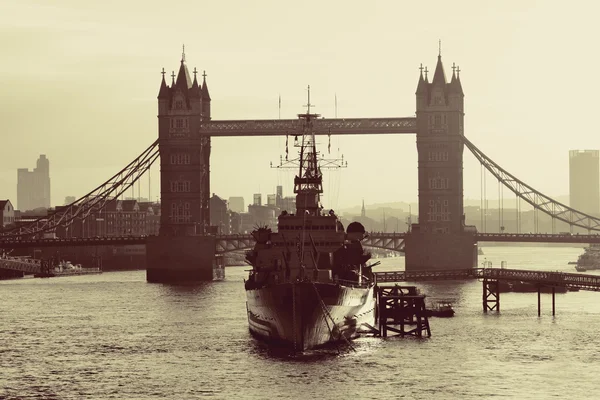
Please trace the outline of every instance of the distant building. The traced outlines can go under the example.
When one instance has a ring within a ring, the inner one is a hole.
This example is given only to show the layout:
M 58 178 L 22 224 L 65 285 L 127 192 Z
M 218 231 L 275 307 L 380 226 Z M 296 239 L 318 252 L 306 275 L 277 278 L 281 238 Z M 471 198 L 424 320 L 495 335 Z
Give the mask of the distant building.
M 233 212 L 230 213 L 231 228 L 231 232 L 229 233 L 236 234 L 242 233 L 241 228 L 241 213 Z
M 570 206 L 577 210 L 588 214 L 597 215 L 600 211 L 600 151 L 596 150 L 571 150 L 569 153 L 569 184 Z
M 245 212 L 245 205 L 244 198 L 242 197 L 229 197 L 228 201 L 229 205 L 229 208 L 232 212 L 241 213 Z
M 259 193 L 253 195 L 253 205 L 256 205 L 261 206 L 262 204 L 262 195 Z
M 217 228 L 215 233 L 220 234 L 230 234 L 231 232 L 230 211 L 229 213 L 227 201 L 213 193 L 213 195 L 210 199 L 210 225 Z
M 270 206 L 277 206 L 277 198 L 275 194 L 270 194 L 268 195 L 267 196 L 267 205 Z
M 147 202 L 139 202 L 139 208 L 140 212 L 144 212 L 146 215 L 146 235 L 158 235 L 160 226 L 160 203 L 155 203 L 145 201 Z
M 147 235 L 147 210 L 141 210 L 139 203 L 135 200 L 118 200 L 114 199 L 107 202 L 102 209 L 96 209 L 91 211 L 85 219 L 76 218 L 71 225 L 57 227 L 55 233 L 57 237 L 73 237 L 138 236 Z M 64 206 L 57 206 L 55 211 L 59 212 L 67 207 Z
M 43 153 L 38 159 L 34 170 L 30 171 L 26 168 L 17 169 L 18 180 L 17 185 L 17 206 L 21 211 L 32 210 L 38 208 L 49 208 L 51 204 L 49 165 L 49 161 Z
M 273 231 L 277 231 L 277 217 L 279 213 L 279 209 L 277 207 L 266 205 L 249 205 L 248 208 L 248 213 L 250 216 L 250 222 L 253 226 L 251 227 L 246 226 L 245 229 L 247 232 L 251 232 L 255 226 L 266 226 L 270 227 Z
M 282 198 L 279 205 L 279 208 L 288 212 L 289 213 L 295 213 L 296 211 L 296 197 L 294 196 L 289 196 Z
M 64 205 L 68 205 L 74 203 L 76 201 L 76 197 L 74 196 L 66 196 L 64 201 Z
M 5 227 L 14 223 L 15 221 L 15 212 L 14 207 L 8 198 L 7 200 L 0 200 L 0 227 Z

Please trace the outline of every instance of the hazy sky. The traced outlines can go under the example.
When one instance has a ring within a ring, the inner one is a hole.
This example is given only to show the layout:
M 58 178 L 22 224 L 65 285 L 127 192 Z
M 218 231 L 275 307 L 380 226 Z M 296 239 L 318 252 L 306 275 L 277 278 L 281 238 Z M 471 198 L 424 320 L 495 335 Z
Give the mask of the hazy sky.
M 549 195 L 568 194 L 568 149 L 599 149 L 597 123 L 600 83 L 596 76 L 599 31 L 597 2 L 522 1 L 430 1 L 426 2 L 376 1 L 178 1 L 174 3 L 148 1 L 4 0 L 0 6 L 0 133 L 0 197 L 16 201 L 16 168 L 33 167 L 39 154 L 46 154 L 50 160 L 53 204 L 62 204 L 65 195 L 80 196 L 97 186 L 142 152 L 157 136 L 157 98 L 162 69 L 177 70 L 184 42 L 189 69 L 207 70 L 213 119 L 247 119 L 278 118 L 278 94 L 282 99 L 281 118 L 293 118 L 305 105 L 306 87 L 310 83 L 315 110 L 327 118 L 334 116 L 334 97 L 337 92 L 339 117 L 414 116 L 419 63 L 434 69 L 440 38 L 447 77 L 453 61 L 460 65 L 465 99 L 465 135 L 494 160 L 530 185 Z M 332 156 L 340 149 L 349 165 L 347 169 L 326 175 L 324 206 L 343 207 L 359 204 L 417 199 L 417 157 L 414 135 L 332 137 Z M 212 156 L 212 191 L 224 197 L 243 195 L 249 203 L 253 192 L 272 193 L 281 182 L 289 195 L 294 172 L 281 173 L 268 167 L 284 153 L 285 138 L 214 138 Z M 480 198 L 480 167 L 470 153 L 464 152 L 465 197 Z M 158 196 L 158 165 L 152 171 L 152 198 Z M 148 197 L 147 178 L 141 185 L 142 196 Z M 490 198 L 496 195 L 498 186 L 490 185 Z M 321 150 L 326 151 L 326 139 L 321 140 Z

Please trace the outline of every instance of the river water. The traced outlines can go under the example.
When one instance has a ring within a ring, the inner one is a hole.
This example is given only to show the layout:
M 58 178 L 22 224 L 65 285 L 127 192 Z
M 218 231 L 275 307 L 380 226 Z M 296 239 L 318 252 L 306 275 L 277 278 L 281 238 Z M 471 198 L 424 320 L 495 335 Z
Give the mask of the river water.
M 432 337 L 425 339 L 392 337 L 387 339 L 364 337 L 353 342 L 353 347 L 332 348 L 294 356 L 275 352 L 256 342 L 248 333 L 243 285 L 244 267 L 227 267 L 225 281 L 193 285 L 146 284 L 144 271 L 110 272 L 99 275 L 43 279 L 0 281 L 0 399 L 189 399 L 205 397 L 223 399 L 397 399 L 466 399 L 496 397 L 517 399 L 596 398 L 600 371 L 600 293 L 582 291 L 556 295 L 556 317 L 551 316 L 551 295 L 542 293 L 542 317 L 537 317 L 537 293 L 510 293 L 501 295 L 501 314 L 482 314 L 482 286 L 478 281 L 417 284 L 429 299 L 452 299 L 457 316 L 449 319 L 430 318 Z M 499 267 L 501 261 L 507 261 L 509 267 L 576 272 L 567 262 L 576 260 L 582 248 L 520 247 L 485 247 L 480 262 L 486 259 Z M 377 270 L 403 269 L 403 258 L 387 258 Z

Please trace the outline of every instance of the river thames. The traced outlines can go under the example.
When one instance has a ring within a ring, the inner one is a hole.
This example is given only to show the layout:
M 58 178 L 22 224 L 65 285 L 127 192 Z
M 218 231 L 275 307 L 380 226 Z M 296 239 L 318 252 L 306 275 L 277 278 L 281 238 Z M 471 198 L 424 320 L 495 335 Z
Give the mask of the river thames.
M 501 295 L 501 313 L 483 314 L 482 309 L 482 283 L 475 281 L 416 284 L 431 300 L 446 299 L 453 301 L 456 316 L 450 319 L 430 318 L 432 337 L 425 339 L 392 337 L 387 339 L 364 337 L 353 341 L 353 347 L 331 348 L 294 356 L 274 352 L 254 340 L 248 333 L 243 282 L 246 267 L 227 267 L 225 281 L 193 285 L 146 284 L 144 271 L 110 272 L 98 275 L 59 278 L 0 281 L 0 399 L 189 399 L 205 397 L 223 399 L 397 399 L 467 399 L 495 397 L 517 399 L 594 398 L 597 390 L 600 359 L 600 293 L 581 291 L 556 295 L 556 317 L 551 317 L 551 295 L 542 293 L 542 317 L 537 317 L 537 293 L 509 293 Z M 483 247 L 485 255 L 479 257 L 480 265 L 486 258 L 496 268 L 504 260 L 510 268 L 576 272 L 569 261 L 575 261 L 583 249 L 566 247 Z M 385 258 L 376 271 L 404 269 L 404 258 Z

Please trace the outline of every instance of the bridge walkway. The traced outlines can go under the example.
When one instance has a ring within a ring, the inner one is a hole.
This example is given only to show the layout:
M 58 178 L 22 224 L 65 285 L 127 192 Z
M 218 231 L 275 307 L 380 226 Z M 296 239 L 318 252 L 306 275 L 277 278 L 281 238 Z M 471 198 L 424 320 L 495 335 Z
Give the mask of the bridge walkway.
M 560 272 L 497 268 L 472 268 L 468 269 L 442 270 L 404 271 L 378 272 L 374 273 L 377 283 L 391 282 L 450 280 L 462 280 L 466 279 L 518 281 L 546 286 L 557 286 L 592 291 L 600 291 L 600 276 L 585 274 Z
M 555 316 L 555 293 L 557 288 L 576 290 L 600 291 L 600 276 L 584 274 L 546 271 L 538 271 L 515 269 L 493 268 L 473 268 L 469 269 L 441 270 L 406 271 L 374 272 L 376 284 L 389 283 L 425 281 L 456 280 L 477 279 L 483 282 L 483 312 L 491 311 L 500 312 L 500 281 L 517 281 L 534 285 L 537 289 L 537 296 L 538 316 L 541 316 L 541 294 L 543 286 L 551 288 L 552 298 L 552 315 Z

